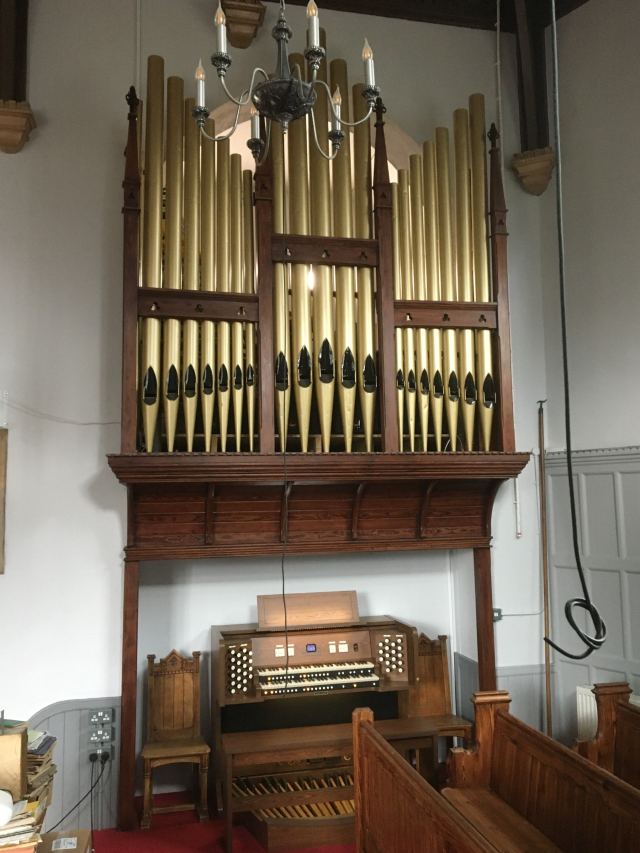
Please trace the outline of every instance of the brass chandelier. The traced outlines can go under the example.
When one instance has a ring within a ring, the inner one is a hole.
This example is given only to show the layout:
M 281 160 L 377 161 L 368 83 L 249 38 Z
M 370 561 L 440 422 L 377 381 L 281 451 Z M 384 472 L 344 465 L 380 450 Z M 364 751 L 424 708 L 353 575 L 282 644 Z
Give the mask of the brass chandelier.
M 304 52 L 309 79 L 305 82 L 303 71 L 298 64 L 290 67 L 287 45 L 293 34 L 285 18 L 285 1 L 281 0 L 278 20 L 272 32 L 277 48 L 275 72 L 271 75 L 259 66 L 253 69 L 249 85 L 237 99 L 229 90 L 225 78 L 232 61 L 227 51 L 226 19 L 220 4 L 215 17 L 217 44 L 211 60 L 226 96 L 237 107 L 234 121 L 228 132 L 212 138 L 203 128 L 210 112 L 205 105 L 205 73 L 201 61 L 196 70 L 196 105 L 193 114 L 202 134 L 214 142 L 229 138 L 237 128 L 242 107 L 251 103 L 251 134 L 247 144 L 257 162 L 262 162 L 268 153 L 271 121 L 278 121 L 285 133 L 291 121 L 310 115 L 315 145 L 324 158 L 332 160 L 337 154 L 344 136 L 342 126 L 353 127 L 369 120 L 380 92 L 376 84 L 372 49 L 365 38 L 362 55 L 365 75 L 365 84 L 362 94 L 369 106 L 367 114 L 357 122 L 349 122 L 341 117 L 342 97 L 338 87 L 333 94 L 325 81 L 316 77 L 326 51 L 320 44 L 320 34 L 318 8 L 314 0 L 309 0 L 307 7 L 307 46 Z M 319 139 L 313 109 L 319 88 L 327 98 L 330 109 L 330 127 L 326 132 L 331 147 L 328 153 L 324 151 Z M 261 134 L 261 119 L 264 120 L 265 131 Z

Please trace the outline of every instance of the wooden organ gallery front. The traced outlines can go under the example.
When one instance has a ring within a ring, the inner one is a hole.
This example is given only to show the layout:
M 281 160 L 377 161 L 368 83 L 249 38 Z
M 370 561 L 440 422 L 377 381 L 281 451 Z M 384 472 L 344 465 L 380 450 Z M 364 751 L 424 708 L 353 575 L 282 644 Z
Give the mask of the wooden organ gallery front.
M 507 280 L 507 232 L 497 133 L 491 131 L 490 179 L 487 183 L 483 98 L 472 95 L 469 110 L 455 110 L 452 168 L 448 130 L 442 127 L 390 184 L 381 100 L 376 103 L 373 170 L 369 122 L 357 128 L 330 166 L 308 142 L 306 119 L 293 122 L 286 136 L 274 125 L 268 158 L 251 176 L 225 142 L 213 144 L 199 134 L 179 78 L 169 77 L 166 90 L 162 58 L 149 57 L 144 138 L 140 103 L 130 90 L 124 188 L 123 353 L 121 453 L 109 456 L 110 466 L 129 494 L 124 579 L 119 827 L 134 827 L 139 567 L 141 561 L 282 554 L 309 554 L 471 548 L 474 555 L 480 690 L 496 689 L 490 550 L 492 505 L 499 484 L 523 470 L 529 454 L 515 452 Z M 347 68 L 341 59 L 320 69 L 343 94 L 343 116 L 349 115 Z M 366 115 L 360 87 L 354 87 L 352 116 Z M 328 121 L 319 97 L 315 110 L 318 125 Z M 310 268 L 316 273 L 313 291 L 307 282 Z

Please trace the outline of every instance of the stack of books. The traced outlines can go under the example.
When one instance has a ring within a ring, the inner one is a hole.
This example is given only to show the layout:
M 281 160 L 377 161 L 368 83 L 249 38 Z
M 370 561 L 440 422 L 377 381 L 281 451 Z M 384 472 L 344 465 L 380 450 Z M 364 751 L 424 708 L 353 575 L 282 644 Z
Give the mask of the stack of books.
M 0 828 L 0 853 L 5 853 L 35 851 L 41 839 L 40 832 L 46 810 L 51 801 L 53 780 L 56 769 L 51 757 L 57 739 L 47 732 L 29 730 L 27 736 L 27 774 L 26 797 L 14 803 L 12 816 L 9 822 Z
M 7 853 L 14 850 L 27 851 L 35 850 L 37 845 L 40 841 L 40 829 L 46 809 L 46 804 L 39 800 L 28 800 L 24 799 L 14 804 L 11 820 L 0 829 L 0 852 Z
M 56 766 L 52 760 L 53 750 L 57 739 L 47 732 L 30 732 L 28 734 L 27 759 L 27 793 L 29 800 L 39 800 L 45 803 L 45 808 L 51 800 L 53 777 L 56 771 Z

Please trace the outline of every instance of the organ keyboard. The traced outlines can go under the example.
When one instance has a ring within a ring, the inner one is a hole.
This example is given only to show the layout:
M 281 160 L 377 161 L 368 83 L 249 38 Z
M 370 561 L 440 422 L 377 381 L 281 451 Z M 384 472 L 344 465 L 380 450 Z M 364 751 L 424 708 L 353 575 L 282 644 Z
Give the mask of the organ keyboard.
M 285 633 L 263 632 L 254 625 L 214 628 L 213 646 L 217 659 L 218 700 L 221 707 L 249 701 L 256 702 L 278 696 L 369 689 L 385 691 L 408 689 L 412 679 L 413 648 L 416 640 L 416 629 L 389 617 L 364 617 L 356 627 L 332 626 L 310 629 L 292 627 Z

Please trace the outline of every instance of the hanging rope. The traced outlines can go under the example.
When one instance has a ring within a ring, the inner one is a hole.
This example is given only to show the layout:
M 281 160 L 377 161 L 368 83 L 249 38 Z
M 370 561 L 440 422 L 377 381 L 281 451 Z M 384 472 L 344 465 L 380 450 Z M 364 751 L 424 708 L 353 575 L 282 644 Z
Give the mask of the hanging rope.
M 568 600 L 565 605 L 565 615 L 568 623 L 586 647 L 584 652 L 577 654 L 566 651 L 546 636 L 544 641 L 564 656 L 576 660 L 581 660 L 602 647 L 606 639 L 606 626 L 590 596 L 579 551 L 574 480 L 573 473 L 570 416 L 570 405 L 566 321 L 565 288 L 565 256 L 562 193 L 562 163 L 560 141 L 558 70 L 556 18 L 555 0 L 551 0 L 552 45 L 553 63 L 553 98 L 554 128 L 556 151 L 556 194 L 561 317 L 561 327 L 564 391 L 566 448 L 573 547 L 583 597 Z M 590 616 L 595 632 L 590 635 L 577 624 L 574 613 L 576 609 L 584 611 Z M 540 448 L 540 452 L 544 453 L 544 448 Z

